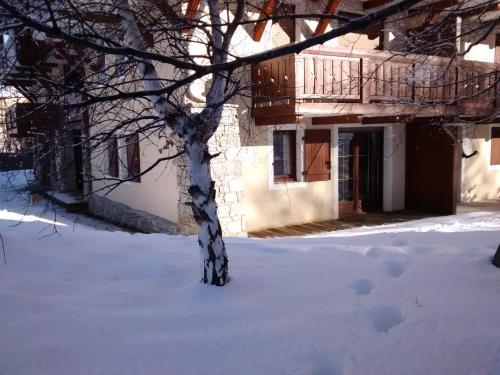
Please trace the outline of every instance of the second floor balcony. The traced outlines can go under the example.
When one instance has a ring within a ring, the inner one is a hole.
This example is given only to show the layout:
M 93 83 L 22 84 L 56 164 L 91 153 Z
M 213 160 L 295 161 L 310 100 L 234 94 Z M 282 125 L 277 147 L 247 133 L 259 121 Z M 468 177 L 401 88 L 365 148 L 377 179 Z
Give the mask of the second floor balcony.
M 61 127 L 64 121 L 64 112 L 62 106 L 55 104 L 45 104 L 21 102 L 8 107 L 5 113 L 5 119 L 6 129 L 9 136 L 18 138 L 31 137 L 37 135 L 52 133 L 55 129 Z
M 298 55 L 287 55 L 252 66 L 253 101 L 253 114 L 259 124 L 273 123 L 272 118 L 299 116 L 316 116 L 357 114 L 362 115 L 434 115 L 483 116 L 493 111 L 496 106 L 497 92 L 497 66 L 492 64 L 420 55 L 395 55 L 387 52 L 367 51 L 349 51 L 338 49 L 309 49 Z

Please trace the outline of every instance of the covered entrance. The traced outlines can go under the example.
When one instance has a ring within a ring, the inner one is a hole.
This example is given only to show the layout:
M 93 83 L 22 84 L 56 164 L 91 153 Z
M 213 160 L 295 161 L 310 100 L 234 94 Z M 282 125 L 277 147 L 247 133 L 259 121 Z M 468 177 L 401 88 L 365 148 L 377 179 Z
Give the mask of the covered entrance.
M 382 208 L 382 193 L 383 171 L 382 167 L 383 155 L 383 128 L 346 128 L 339 129 L 338 144 L 338 173 L 339 195 L 339 215 L 344 216 L 357 213 L 380 211 Z

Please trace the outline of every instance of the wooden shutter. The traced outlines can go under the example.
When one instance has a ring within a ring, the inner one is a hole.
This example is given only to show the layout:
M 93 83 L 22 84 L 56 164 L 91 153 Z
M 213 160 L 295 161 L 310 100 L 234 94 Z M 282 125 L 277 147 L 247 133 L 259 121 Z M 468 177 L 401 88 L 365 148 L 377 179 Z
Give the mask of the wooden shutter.
M 306 130 L 305 133 L 304 143 L 305 157 L 304 162 L 305 172 L 304 170 L 305 181 L 309 182 L 316 181 L 323 181 L 330 180 L 331 161 L 330 156 L 330 130 Z
M 136 182 L 140 182 L 141 180 L 140 176 L 138 176 L 141 172 L 140 165 L 139 138 L 137 134 L 136 134 L 131 136 L 127 140 L 127 161 L 128 177 L 137 176 L 131 180 L 131 181 Z
M 492 127 L 491 130 L 491 165 L 499 165 L 500 163 L 500 127 Z
M 108 172 L 109 176 L 116 177 L 120 176 L 119 175 L 118 155 L 118 151 L 117 138 L 115 137 L 111 137 L 108 141 Z

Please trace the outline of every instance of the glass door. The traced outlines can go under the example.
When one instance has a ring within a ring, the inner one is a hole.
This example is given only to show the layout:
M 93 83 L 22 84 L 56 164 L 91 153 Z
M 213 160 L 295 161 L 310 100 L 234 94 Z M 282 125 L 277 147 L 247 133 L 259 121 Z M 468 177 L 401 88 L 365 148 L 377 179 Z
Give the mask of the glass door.
M 383 135 L 382 129 L 361 129 L 359 130 L 347 129 L 339 131 L 338 154 L 338 159 L 339 207 L 340 215 L 354 213 L 361 213 L 367 211 L 376 211 L 382 209 L 382 179 Z

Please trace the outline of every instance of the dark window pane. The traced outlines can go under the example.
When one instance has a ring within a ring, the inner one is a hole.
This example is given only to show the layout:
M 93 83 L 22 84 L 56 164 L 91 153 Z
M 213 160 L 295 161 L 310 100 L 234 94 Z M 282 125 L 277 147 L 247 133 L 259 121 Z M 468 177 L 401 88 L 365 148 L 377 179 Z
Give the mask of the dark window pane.
M 295 179 L 295 143 L 296 131 L 275 131 L 273 134 L 273 171 L 275 180 Z
M 127 140 L 127 164 L 128 176 L 129 178 L 133 177 L 132 181 L 137 182 L 141 182 L 140 173 L 141 173 L 140 166 L 139 140 L 138 134 L 130 136 Z
M 118 168 L 119 170 L 118 163 L 118 151 L 117 138 L 115 137 L 111 137 L 108 141 L 108 174 L 113 177 L 118 177 L 119 173 Z

